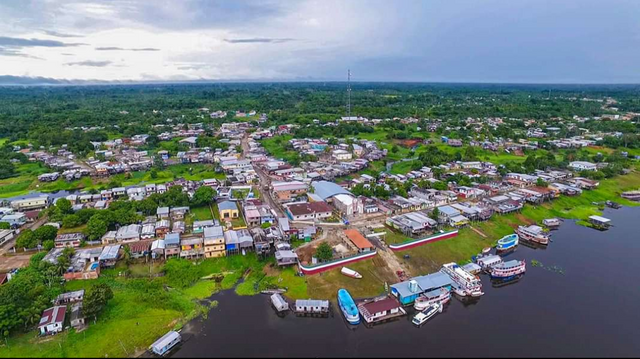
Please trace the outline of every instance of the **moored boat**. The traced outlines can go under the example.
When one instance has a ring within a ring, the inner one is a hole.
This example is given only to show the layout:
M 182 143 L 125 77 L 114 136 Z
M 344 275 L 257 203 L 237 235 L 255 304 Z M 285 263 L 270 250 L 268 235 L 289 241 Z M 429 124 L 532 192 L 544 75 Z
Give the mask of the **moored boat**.
M 423 324 L 438 313 L 443 311 L 442 310 L 442 304 L 436 304 L 438 303 L 430 305 L 426 310 L 425 310 L 419 313 L 412 319 L 412 323 L 417 326 L 421 326 Z
M 491 278 L 502 279 L 508 279 L 513 278 L 521 274 L 525 273 L 526 269 L 526 262 L 517 260 L 512 260 L 497 265 L 491 268 L 490 272 Z
M 443 264 L 441 271 L 449 276 L 453 282 L 452 287 L 455 293 L 462 296 L 475 296 L 475 297 L 483 295 L 481 281 L 479 277 L 468 272 L 455 263 Z
M 491 251 L 491 247 L 487 247 L 482 250 L 482 254 L 486 255 L 487 254 Z
M 433 304 L 444 304 L 450 301 L 451 296 L 450 291 L 444 288 L 440 288 L 425 293 L 421 296 L 416 299 L 414 304 L 414 308 L 419 311 L 423 311 Z
M 361 279 L 362 277 L 363 276 L 359 273 L 358 272 L 346 267 L 342 267 L 341 271 L 341 275 L 342 274 L 346 276 L 358 279 Z
M 507 251 L 513 249 L 517 246 L 519 242 L 519 238 L 518 234 L 514 233 L 503 237 L 503 238 L 499 239 L 497 243 L 496 250 L 499 252 Z
M 340 289 L 338 292 L 338 303 L 343 314 L 345 318 L 350 324 L 355 325 L 360 324 L 360 318 L 358 309 L 354 301 L 349 293 L 346 289 Z
M 519 226 L 516 231 L 520 238 L 527 241 L 544 245 L 548 245 L 549 241 L 549 236 L 542 227 L 535 225 L 531 225 L 529 226 Z
M 550 229 L 554 229 L 558 228 L 561 224 L 561 220 L 557 218 L 551 218 L 547 219 L 544 219 L 543 221 L 543 225 Z

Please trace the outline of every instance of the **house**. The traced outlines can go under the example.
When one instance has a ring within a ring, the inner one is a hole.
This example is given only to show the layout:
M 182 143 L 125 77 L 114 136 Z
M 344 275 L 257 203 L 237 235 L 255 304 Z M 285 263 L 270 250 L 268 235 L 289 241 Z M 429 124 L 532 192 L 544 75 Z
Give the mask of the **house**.
M 179 256 L 181 251 L 180 244 L 180 233 L 168 233 L 164 238 L 164 243 L 165 247 L 164 252 L 165 258 L 175 256 Z
M 597 169 L 597 165 L 593 163 L 584 161 L 574 161 L 569 163 L 568 167 L 576 171 L 596 171 Z
M 297 254 L 290 250 L 280 250 L 275 252 L 275 257 L 278 265 L 281 266 L 295 265 L 298 261 L 298 257 Z
M 15 228 L 19 227 L 23 225 L 27 222 L 27 218 L 25 214 L 23 213 L 13 213 L 15 214 L 10 214 L 3 216 L 0 220 L 0 222 L 3 222 L 8 223 L 11 228 Z
M 198 237 L 182 238 L 180 242 L 181 251 L 180 252 L 180 257 L 185 258 L 196 258 L 200 257 L 204 254 L 203 243 L 203 238 L 199 236 Z
M 231 230 L 224 232 L 227 254 L 231 254 L 238 253 L 242 250 L 249 250 L 253 248 L 253 239 L 250 234 L 245 228 L 240 230 Z
M 206 227 L 203 229 L 204 237 L 204 254 L 206 258 L 219 257 L 226 255 L 225 239 L 223 230 L 222 226 L 212 226 L 210 227 Z
M 155 224 L 146 224 L 144 225 L 143 225 L 140 238 L 144 240 L 147 239 L 151 239 L 155 237 L 156 235 Z
M 239 217 L 239 211 L 237 206 L 235 202 L 228 201 L 224 201 L 222 202 L 217 204 L 219 212 L 220 218 L 224 220 L 228 220 Z
M 359 253 L 373 251 L 374 247 L 372 243 L 365 238 L 358 230 L 354 229 L 349 229 L 342 231 L 348 240 L 357 248 Z
M 465 226 L 469 224 L 469 219 L 466 217 L 462 215 L 457 215 L 457 216 L 450 217 L 448 222 L 450 226 L 455 227 L 461 227 Z
M 388 318 L 406 314 L 400 303 L 394 297 L 387 297 L 383 299 L 372 301 L 358 305 L 358 309 L 363 318 L 368 324 Z
M 57 305 L 63 305 L 70 304 L 83 301 L 84 296 L 85 292 L 83 288 L 82 290 L 75 291 L 63 293 L 57 296 L 54 302 L 56 306 Z
M 64 325 L 65 318 L 66 314 L 66 306 L 55 306 L 45 310 L 42 315 L 38 325 L 40 335 L 53 335 L 62 332 Z
M 141 225 L 137 224 L 129 224 L 131 225 L 121 227 L 117 230 L 116 237 L 117 242 L 128 242 L 139 241 L 140 239 Z
M 146 257 L 150 252 L 150 248 L 153 241 L 145 240 L 146 241 L 141 241 L 129 243 L 127 245 L 129 248 L 130 253 L 132 258 L 136 259 Z
M 157 222 L 155 226 L 155 234 L 156 238 L 164 238 L 167 233 L 169 233 L 171 228 L 169 220 L 164 219 Z
M 158 207 L 157 210 L 157 215 L 158 219 L 162 220 L 163 219 L 168 219 L 169 217 L 169 207 Z
M 40 197 L 24 199 L 19 200 L 15 200 L 11 202 L 11 207 L 15 210 L 19 211 L 23 211 L 37 209 L 42 209 L 47 207 L 49 203 L 49 196 L 40 196 Z
M 334 195 L 332 203 L 337 210 L 345 215 L 350 216 L 357 214 L 362 212 L 362 206 L 358 199 L 352 195 L 348 194 L 339 194 L 335 196 Z
M 119 256 L 119 251 L 122 245 L 118 244 L 113 245 L 109 245 L 104 247 L 99 257 L 99 262 L 102 267 L 114 267 L 116 263 Z
M 171 208 L 170 213 L 171 219 L 175 221 L 182 220 L 184 220 L 185 217 L 187 212 L 189 212 L 189 207 L 173 207 L 175 208 Z
M 165 250 L 165 242 L 162 238 L 157 240 L 153 241 L 151 245 L 151 250 L 150 250 L 152 258 L 155 259 L 164 256 Z
M 4 229 L 2 230 L 0 230 L 0 246 L 4 244 L 6 242 L 14 238 L 15 234 L 15 232 L 14 230 Z
M 332 157 L 339 161 L 347 161 L 352 159 L 352 154 L 349 152 L 345 150 L 337 149 L 332 152 Z
M 215 223 L 214 220 L 204 220 L 200 221 L 194 221 L 193 224 L 193 228 L 192 232 L 195 234 L 203 233 L 205 228 L 212 227 L 216 224 Z
M 307 220 L 322 219 L 326 218 L 331 217 L 332 213 L 332 209 L 326 202 L 321 201 L 317 202 L 303 203 L 298 203 L 290 205 L 286 207 L 287 214 L 291 220 Z
M 68 233 L 64 234 L 58 234 L 54 242 L 56 248 L 71 247 L 79 247 L 81 243 L 85 239 L 85 235 L 82 233 Z
M 71 306 L 70 323 L 71 327 L 78 329 L 84 326 L 85 324 L 85 319 L 83 311 L 83 303 L 81 302 L 77 302 L 79 303 L 76 303 Z
M 288 201 L 298 196 L 302 195 L 306 193 L 308 189 L 306 184 L 302 182 L 296 181 L 290 182 L 272 182 L 272 191 L 279 201 Z

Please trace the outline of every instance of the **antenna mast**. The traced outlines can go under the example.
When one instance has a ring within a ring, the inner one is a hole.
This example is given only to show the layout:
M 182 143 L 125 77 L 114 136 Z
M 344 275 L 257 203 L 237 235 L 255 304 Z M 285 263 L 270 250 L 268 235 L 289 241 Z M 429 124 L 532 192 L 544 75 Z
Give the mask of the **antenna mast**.
M 351 96 L 350 77 L 350 69 L 348 69 L 348 74 L 347 93 L 347 117 L 349 121 L 351 117 Z

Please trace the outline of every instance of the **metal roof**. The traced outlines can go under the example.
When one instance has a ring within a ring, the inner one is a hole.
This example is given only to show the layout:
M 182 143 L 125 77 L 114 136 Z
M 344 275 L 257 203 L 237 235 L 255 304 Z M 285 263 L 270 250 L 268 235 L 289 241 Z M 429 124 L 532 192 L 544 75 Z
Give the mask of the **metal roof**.
M 175 331 L 170 331 L 155 342 L 151 345 L 154 351 L 158 352 L 162 352 L 164 348 L 172 342 L 177 339 L 181 339 L 181 337 L 179 333 Z
M 314 188 L 316 194 L 320 196 L 324 200 L 339 194 L 343 194 L 352 195 L 350 192 L 335 183 L 327 181 L 316 181 L 311 183 Z
M 121 244 L 116 244 L 118 245 L 105 246 L 102 251 L 99 257 L 99 260 L 112 260 L 117 259 L 119 250 L 120 250 Z

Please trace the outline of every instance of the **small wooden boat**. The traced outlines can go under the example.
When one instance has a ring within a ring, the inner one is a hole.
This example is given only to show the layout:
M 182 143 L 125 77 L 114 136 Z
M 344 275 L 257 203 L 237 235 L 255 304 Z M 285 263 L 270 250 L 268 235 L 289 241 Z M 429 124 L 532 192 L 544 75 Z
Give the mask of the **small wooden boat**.
M 437 303 L 430 306 L 425 310 L 419 313 L 412 319 L 412 323 L 417 326 L 421 326 L 423 324 L 438 313 L 441 312 L 443 307 L 442 304 Z
M 362 277 L 363 276 L 359 273 L 353 270 L 346 267 L 342 267 L 341 271 L 341 275 L 342 274 L 346 276 L 358 279 L 361 279 Z
M 491 250 L 493 248 L 489 247 L 487 247 L 482 250 L 482 254 L 488 254 Z

